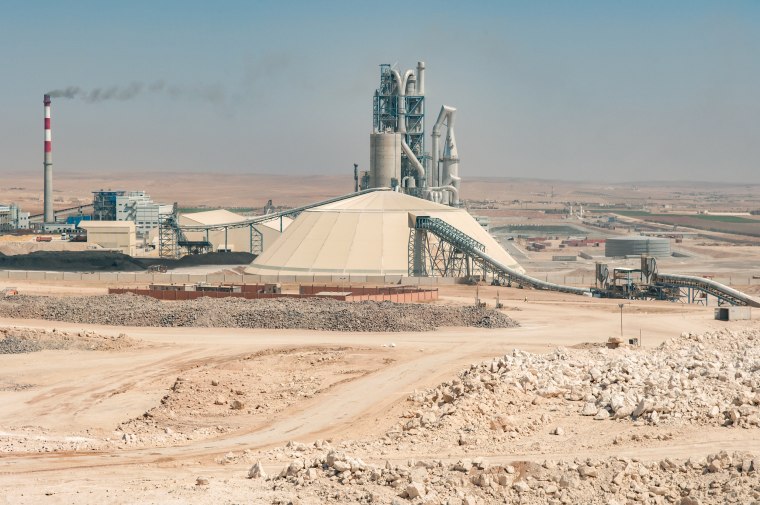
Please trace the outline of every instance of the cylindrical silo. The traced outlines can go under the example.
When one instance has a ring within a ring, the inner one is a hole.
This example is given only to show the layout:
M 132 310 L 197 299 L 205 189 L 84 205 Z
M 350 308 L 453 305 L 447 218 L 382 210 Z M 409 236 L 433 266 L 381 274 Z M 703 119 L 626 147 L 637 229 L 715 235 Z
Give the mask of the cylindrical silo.
M 605 245 L 605 257 L 614 257 L 644 255 L 658 257 L 666 257 L 671 255 L 671 248 L 670 239 L 659 237 L 635 236 L 628 236 L 624 237 L 607 238 Z
M 398 133 L 372 133 L 370 136 L 370 185 L 372 188 L 383 187 L 392 187 L 392 179 L 395 179 L 396 184 L 400 183 L 401 177 L 401 135 Z

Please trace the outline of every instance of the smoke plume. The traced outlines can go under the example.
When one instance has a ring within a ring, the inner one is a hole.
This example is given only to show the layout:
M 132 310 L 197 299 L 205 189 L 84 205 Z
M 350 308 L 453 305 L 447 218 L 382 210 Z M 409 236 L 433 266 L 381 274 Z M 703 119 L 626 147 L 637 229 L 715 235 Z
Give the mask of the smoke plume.
M 225 99 L 225 92 L 220 86 L 209 86 L 194 88 L 186 88 L 174 85 L 169 85 L 162 81 L 156 81 L 151 83 L 133 82 L 126 85 L 95 88 L 87 90 L 75 85 L 50 91 L 46 93 L 53 98 L 80 99 L 88 103 L 96 103 L 113 100 L 126 101 L 134 99 L 144 94 L 161 95 L 173 98 L 187 98 L 197 101 L 202 101 L 214 104 L 222 104 Z

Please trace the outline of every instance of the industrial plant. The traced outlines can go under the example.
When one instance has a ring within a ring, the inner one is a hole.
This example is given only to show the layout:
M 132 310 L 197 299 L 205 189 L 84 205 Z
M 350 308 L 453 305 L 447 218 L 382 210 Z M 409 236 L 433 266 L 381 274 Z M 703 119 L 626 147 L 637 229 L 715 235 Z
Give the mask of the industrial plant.
M 102 179 L 70 196 L 53 188 L 50 94 L 45 94 L 42 213 L 21 210 L 40 201 L 39 186 L 30 191 L 14 184 L 0 210 L 0 440 L 6 494 L 21 503 L 78 502 L 84 494 L 70 484 L 72 475 L 101 502 L 165 502 L 169 493 L 175 502 L 487 504 L 494 503 L 718 503 L 689 498 L 722 497 L 745 484 L 734 503 L 749 503 L 760 460 L 743 452 L 760 428 L 759 333 L 751 318 L 760 288 L 755 249 L 760 232 L 753 214 L 732 208 L 706 213 L 703 201 L 720 199 L 677 188 L 657 198 L 637 198 L 637 188 L 580 183 L 462 178 L 455 128 L 457 108 L 444 104 L 426 121 L 426 65 L 421 60 L 412 71 L 384 63 L 366 115 L 368 168 L 310 183 L 242 184 L 205 179 L 182 186 L 180 181 L 146 187 Z M 677 464 L 669 452 L 695 456 Z M 22 476 L 33 482 L 17 492 Z M 667 458 L 652 451 L 664 443 Z M 694 448 L 695 437 L 709 441 Z
M 415 70 L 400 71 L 389 64 L 380 64 L 380 82 L 373 97 L 373 130 L 370 136 L 370 170 L 359 175 L 355 174 L 357 190 L 386 187 L 438 203 L 453 206 L 459 206 L 460 179 L 459 174 L 459 159 L 454 130 L 456 109 L 443 104 L 431 132 L 430 152 L 426 151 L 425 135 L 426 129 L 425 62 L 419 61 Z M 446 125 L 446 135 L 441 145 L 441 130 Z
M 628 234 L 595 238 L 569 236 L 558 245 L 561 253 L 551 255 L 554 262 L 594 261 L 593 285 L 573 285 L 528 274 L 513 255 L 525 253 L 489 233 L 490 217 L 474 214 L 463 205 L 455 129 L 456 108 L 442 104 L 427 138 L 426 65 L 420 60 L 415 69 L 403 70 L 396 65 L 380 64 L 379 83 L 372 97 L 371 130 L 368 141 L 369 171 L 361 171 L 354 164 L 354 192 L 278 211 L 269 203 L 260 215 L 246 215 L 222 209 L 181 211 L 178 205 L 157 203 L 144 191 L 93 190 L 92 203 L 53 210 L 51 95 L 44 94 L 43 214 L 29 216 L 14 204 L 0 207 L 0 226 L 5 231 L 31 229 L 133 256 L 152 257 L 166 261 L 213 252 L 250 254 L 253 260 L 243 274 L 264 281 L 335 279 L 375 279 L 387 284 L 402 279 L 455 279 L 465 282 L 529 288 L 600 297 L 696 300 L 692 292 L 716 297 L 722 304 L 755 305 L 755 301 L 722 284 L 692 276 L 669 276 L 656 271 L 649 260 L 669 258 L 672 254 L 670 237 Z M 577 226 L 601 226 L 584 218 L 589 202 L 567 202 L 568 217 L 582 220 Z M 548 252 L 552 246 L 547 237 L 528 237 L 527 251 Z M 566 247 L 595 247 L 605 244 L 604 257 L 585 252 L 568 256 Z M 606 260 L 641 259 L 645 267 L 613 266 L 611 277 Z M 617 222 L 613 214 L 604 224 L 612 223 Z M 530 226 L 517 225 L 516 229 L 530 230 Z M 572 231 L 580 228 L 557 226 Z

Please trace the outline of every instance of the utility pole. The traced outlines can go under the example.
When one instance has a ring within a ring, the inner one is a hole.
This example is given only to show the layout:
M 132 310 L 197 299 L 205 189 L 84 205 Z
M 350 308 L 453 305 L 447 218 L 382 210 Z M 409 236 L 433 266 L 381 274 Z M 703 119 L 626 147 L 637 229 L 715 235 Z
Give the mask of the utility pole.
M 622 340 L 623 334 L 623 311 L 624 303 L 619 303 L 620 313 L 620 334 Z

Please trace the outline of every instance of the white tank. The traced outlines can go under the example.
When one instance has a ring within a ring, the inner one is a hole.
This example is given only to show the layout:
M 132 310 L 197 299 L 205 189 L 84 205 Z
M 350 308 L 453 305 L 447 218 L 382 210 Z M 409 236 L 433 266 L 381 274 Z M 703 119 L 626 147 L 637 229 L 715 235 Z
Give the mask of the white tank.
M 399 185 L 401 181 L 401 135 L 398 133 L 372 133 L 370 136 L 370 187 L 374 188 L 381 187 L 391 187 L 393 178 Z

